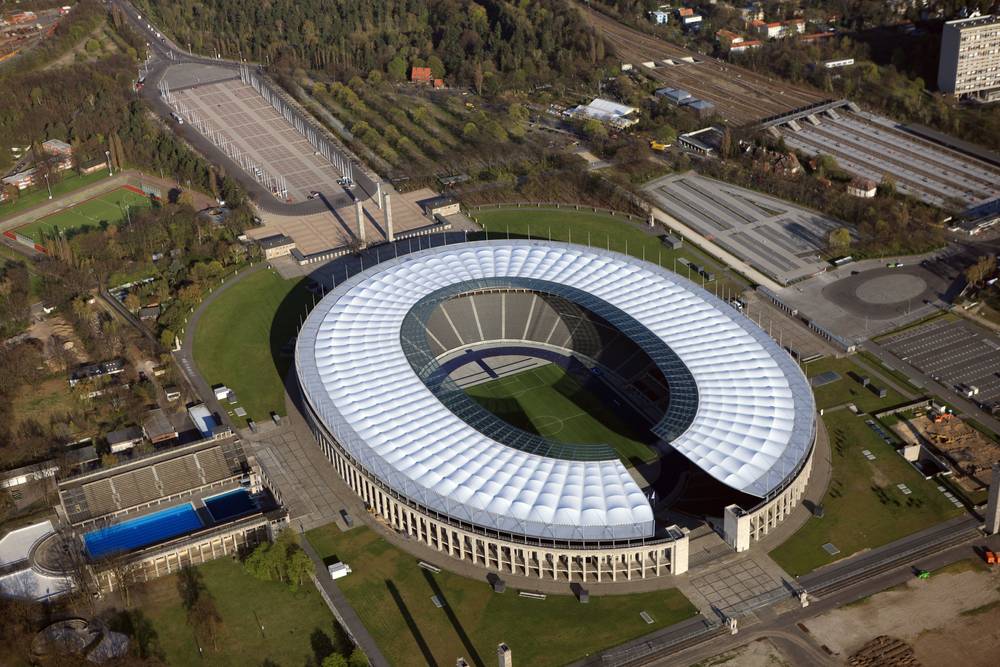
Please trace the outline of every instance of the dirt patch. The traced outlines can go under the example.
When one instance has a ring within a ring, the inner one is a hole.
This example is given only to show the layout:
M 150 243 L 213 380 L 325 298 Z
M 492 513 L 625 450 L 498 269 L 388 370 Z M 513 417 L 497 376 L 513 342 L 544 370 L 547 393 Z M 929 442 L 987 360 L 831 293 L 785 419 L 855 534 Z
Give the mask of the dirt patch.
M 949 415 L 941 415 L 937 417 L 938 421 L 925 414 L 908 419 L 902 419 L 893 426 L 893 430 L 907 443 L 918 443 L 943 456 L 959 474 L 956 479 L 963 487 L 974 490 L 990 483 L 992 475 L 991 470 L 993 462 L 1000 459 L 1000 446 L 995 442 L 957 417 Z
M 997 607 L 985 607 L 1000 599 L 1000 572 L 971 568 L 951 568 L 945 572 L 938 572 L 927 580 L 912 579 L 896 589 L 877 594 L 861 603 L 843 607 L 804 622 L 818 642 L 827 646 L 838 655 L 849 656 L 861 651 L 868 642 L 879 636 L 893 637 L 912 645 L 918 660 L 927 665 L 946 664 L 951 661 L 964 666 L 976 663 L 976 656 L 996 655 L 1000 642 L 1000 625 L 997 621 Z M 959 636 L 955 629 L 982 623 L 987 617 L 993 628 L 984 623 L 975 641 Z M 980 614 L 961 614 L 981 608 L 987 609 Z M 931 654 L 951 657 L 947 660 L 930 658 Z M 933 641 L 925 640 L 925 636 L 933 636 Z
M 728 652 L 717 655 L 697 664 L 696 667 L 789 667 L 790 665 L 778 648 L 769 639 L 760 639 Z
M 61 316 L 57 315 L 32 323 L 27 332 L 30 337 L 39 340 L 43 345 L 46 363 L 51 371 L 58 371 L 64 369 L 67 362 L 74 364 L 83 363 L 86 359 L 82 343 L 71 326 Z

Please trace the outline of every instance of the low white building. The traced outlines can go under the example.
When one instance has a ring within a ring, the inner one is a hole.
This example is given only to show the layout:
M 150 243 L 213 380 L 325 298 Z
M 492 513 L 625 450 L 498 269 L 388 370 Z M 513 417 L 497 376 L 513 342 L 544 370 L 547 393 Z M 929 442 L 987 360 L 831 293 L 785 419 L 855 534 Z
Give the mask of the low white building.
M 353 572 L 350 566 L 342 562 L 336 562 L 328 566 L 328 572 L 333 580 L 345 577 Z
M 620 129 L 626 128 L 638 123 L 637 108 L 621 104 L 601 98 L 594 98 L 589 104 L 572 107 L 563 113 L 570 117 L 594 119 Z
M 873 180 L 862 178 L 853 178 L 847 186 L 847 193 L 852 196 L 862 198 L 874 198 L 877 193 L 877 185 Z

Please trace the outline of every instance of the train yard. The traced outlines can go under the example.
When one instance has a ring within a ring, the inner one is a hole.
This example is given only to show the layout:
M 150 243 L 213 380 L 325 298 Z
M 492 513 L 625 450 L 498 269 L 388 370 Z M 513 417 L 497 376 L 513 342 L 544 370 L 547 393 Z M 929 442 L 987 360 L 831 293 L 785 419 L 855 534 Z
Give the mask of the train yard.
M 901 129 L 892 120 L 864 112 L 850 113 L 842 109 L 835 113 L 811 116 L 811 120 L 797 121 L 793 128 L 788 123 L 780 127 L 787 146 L 812 154 L 825 154 L 834 157 L 840 166 L 857 175 L 879 182 L 887 175 L 891 176 L 900 191 L 934 205 L 943 206 L 961 203 L 961 207 L 970 207 L 1000 197 L 1000 169 L 983 161 L 918 137 Z
M 765 118 L 791 112 L 797 109 L 821 102 L 825 99 L 822 93 L 781 81 L 669 43 L 625 25 L 590 8 L 580 8 L 584 16 L 604 37 L 624 63 L 630 64 L 637 70 L 666 86 L 681 88 L 696 97 L 713 103 L 719 116 L 734 125 L 753 124 Z

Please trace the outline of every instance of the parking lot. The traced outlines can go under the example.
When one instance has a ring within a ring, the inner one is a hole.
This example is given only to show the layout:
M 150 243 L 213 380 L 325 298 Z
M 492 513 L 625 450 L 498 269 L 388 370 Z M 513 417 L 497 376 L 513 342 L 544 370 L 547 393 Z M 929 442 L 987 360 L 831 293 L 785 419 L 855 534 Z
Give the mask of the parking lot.
M 967 322 L 947 316 L 904 331 L 881 340 L 880 344 L 889 349 L 895 355 L 941 383 L 955 388 L 959 394 L 966 396 L 968 386 L 976 386 L 980 393 L 969 398 L 987 406 L 1000 401 L 1000 337 L 979 329 Z
M 842 225 L 838 221 L 773 197 L 703 177 L 692 172 L 659 179 L 645 187 L 659 207 L 689 227 L 774 279 L 780 284 L 788 284 L 823 271 L 829 266 L 819 256 L 826 244 L 829 232 Z
M 342 176 L 332 164 L 314 151 L 308 140 L 291 125 L 251 87 L 242 83 L 237 77 L 206 83 L 195 83 L 182 88 L 171 88 L 171 94 L 177 102 L 182 117 L 190 124 L 206 123 L 217 131 L 268 174 L 282 177 L 287 187 L 287 203 L 297 203 L 306 200 L 310 192 L 318 191 L 332 199 L 343 195 L 343 189 L 337 182 Z
M 964 206 L 972 206 L 1000 197 L 1000 169 L 989 164 L 898 129 L 892 121 L 883 117 L 862 112 L 851 113 L 839 108 L 833 115 L 820 114 L 815 117 L 819 124 L 815 125 L 805 119 L 797 122 L 801 128 L 797 131 L 782 126 L 782 132 L 787 146 L 813 154 L 820 153 L 833 156 L 842 168 L 879 183 L 887 173 L 895 179 L 898 190 L 934 205 L 944 205 L 950 200 L 961 201 Z

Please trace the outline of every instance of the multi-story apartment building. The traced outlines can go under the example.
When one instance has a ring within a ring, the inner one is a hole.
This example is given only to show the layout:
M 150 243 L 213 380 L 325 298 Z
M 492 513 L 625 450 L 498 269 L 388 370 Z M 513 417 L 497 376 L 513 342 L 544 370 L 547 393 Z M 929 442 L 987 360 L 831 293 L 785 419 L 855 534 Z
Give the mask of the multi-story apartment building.
M 1000 100 L 1000 16 L 988 15 L 945 22 L 942 38 L 938 77 L 938 86 L 941 91 L 960 97 L 967 97 L 987 101 Z

